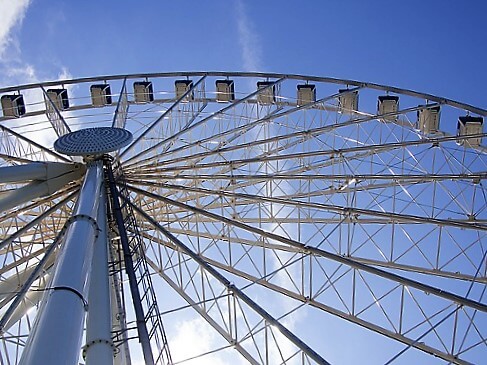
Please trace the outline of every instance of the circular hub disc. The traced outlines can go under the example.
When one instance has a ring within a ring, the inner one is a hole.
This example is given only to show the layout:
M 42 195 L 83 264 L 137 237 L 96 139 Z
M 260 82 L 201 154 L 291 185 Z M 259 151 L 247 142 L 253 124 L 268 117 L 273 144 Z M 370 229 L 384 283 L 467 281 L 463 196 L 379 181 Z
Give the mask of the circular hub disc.
M 132 138 L 132 134 L 128 131 L 124 129 L 112 127 L 99 127 L 97 128 L 89 128 L 76 131 L 69 133 L 58 138 L 54 144 L 54 149 L 58 152 L 66 155 L 75 156 L 81 156 L 100 155 L 115 151 L 131 142 Z

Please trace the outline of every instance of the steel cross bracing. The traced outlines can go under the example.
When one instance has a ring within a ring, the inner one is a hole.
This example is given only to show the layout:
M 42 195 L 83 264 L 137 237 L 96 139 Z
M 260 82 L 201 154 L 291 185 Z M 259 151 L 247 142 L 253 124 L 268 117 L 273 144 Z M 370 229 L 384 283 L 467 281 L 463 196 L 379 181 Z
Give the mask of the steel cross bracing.
M 266 285 L 267 277 L 265 259 L 259 259 L 260 250 L 251 255 L 249 246 L 244 255 L 251 259 L 258 276 L 248 274 L 244 271 L 235 270 L 236 263 L 230 261 L 223 265 L 208 258 L 212 264 L 262 285 L 329 312 L 422 350 L 450 361 L 465 363 L 452 354 L 443 353 L 421 342 L 415 343 L 413 339 L 408 339 L 407 335 L 412 329 L 406 327 L 401 314 L 398 322 L 394 322 L 395 313 L 403 313 L 411 311 L 404 296 L 409 295 L 412 299 L 411 307 L 427 308 L 429 297 L 422 294 L 426 293 L 446 299 L 439 309 L 429 317 L 424 313 L 423 321 L 418 326 L 432 325 L 438 316 L 449 308 L 457 306 L 467 321 L 474 325 L 471 321 L 475 316 L 485 316 L 487 311 L 486 305 L 476 301 L 472 301 L 436 288 L 421 284 L 400 276 L 368 266 L 350 259 L 295 242 L 286 237 L 265 231 L 185 204 L 136 189 L 136 192 L 149 198 L 161 200 L 173 206 L 184 207 L 186 212 L 191 211 L 200 215 L 211 217 L 215 221 L 234 226 L 268 239 L 301 248 L 298 252 L 287 256 L 277 245 L 274 249 L 266 248 L 276 252 L 276 257 L 285 257 L 287 262 L 291 261 L 290 267 L 284 266 L 284 271 L 292 283 L 292 289 L 270 283 Z M 380 306 L 380 310 L 389 322 L 387 326 L 381 327 L 363 320 L 367 311 L 372 309 L 375 302 L 387 301 L 394 296 L 402 299 L 397 302 L 398 308 Z M 361 280 L 370 292 L 373 302 L 367 305 L 357 303 L 359 297 L 355 295 L 355 290 L 364 289 L 359 286 Z M 349 298 L 341 293 L 335 283 L 340 281 L 351 280 L 353 289 Z M 330 292 L 338 296 L 343 306 L 343 311 L 327 306 L 325 303 Z M 292 269 L 300 266 L 309 267 L 309 276 L 300 278 L 292 274 Z M 367 286 L 368 274 L 376 275 L 382 289 Z M 325 275 L 328 282 L 314 289 L 313 277 Z M 326 260 L 333 260 L 334 273 L 329 277 L 324 269 L 330 265 Z M 233 230 L 235 237 L 226 237 L 225 241 L 239 242 L 239 230 Z M 480 346 L 486 341 L 481 338 L 473 346 Z M 238 257 L 243 254 L 230 254 L 229 258 Z M 457 333 L 456 323 L 451 332 Z M 220 242 L 215 240 L 212 244 L 217 246 Z M 261 262 L 264 266 L 260 267 L 257 262 Z M 316 299 L 323 296 L 324 301 Z M 416 293 L 413 288 L 419 289 Z M 157 240 L 154 244 L 160 244 Z M 361 311 L 356 309 L 362 307 Z
M 94 126 L 120 126 L 134 133 L 134 144 L 113 154 L 116 165 L 122 167 L 128 185 L 125 194 L 138 212 L 127 228 L 128 238 L 136 235 L 145 255 L 146 266 L 161 307 L 170 346 L 179 332 L 177 318 L 189 306 L 222 338 L 210 347 L 183 355 L 176 350 L 176 362 L 223 357 L 227 363 L 241 357 L 252 363 L 307 363 L 310 357 L 272 325 L 271 316 L 330 363 L 339 363 L 343 356 L 350 360 L 353 352 L 342 346 L 346 341 L 363 344 L 354 327 L 347 327 L 345 338 L 330 328 L 352 323 L 369 330 L 366 337 L 382 350 L 371 363 L 411 363 L 437 361 L 441 363 L 480 363 L 487 352 L 485 302 L 487 277 L 486 250 L 487 202 L 485 184 L 487 165 L 484 146 L 469 148 L 468 141 L 486 133 L 455 136 L 458 116 L 487 116 L 482 108 L 423 93 L 356 81 L 282 74 L 198 72 L 122 75 L 53 82 L 0 89 L 0 94 L 78 85 L 67 110 L 56 110 L 47 99 L 31 100 L 25 92 L 26 114 L 18 118 L 0 117 L 0 167 L 31 164 L 40 161 L 71 162 L 51 149 L 62 119 L 71 131 Z M 52 194 L 27 201 L 0 214 L 0 324 L 3 328 L 0 362 L 17 363 L 37 312 L 37 307 L 59 253 L 54 243 L 73 209 L 80 183 L 75 181 Z M 133 349 L 136 321 L 128 306 L 130 296 L 118 245 L 120 238 L 115 229 L 111 247 L 112 297 L 119 364 L 138 361 Z M 92 83 L 109 85 L 120 92 L 113 102 L 94 108 L 88 90 Z M 420 130 L 416 113 L 435 110 L 441 107 L 440 129 L 430 133 Z M 154 101 L 136 103 L 131 83 L 142 79 L 153 83 Z M 223 102 L 215 92 L 215 80 L 235 80 L 235 100 Z M 385 93 L 400 96 L 398 111 L 377 112 L 377 96 Z M 316 84 L 317 100 L 302 104 L 296 98 L 296 85 Z M 30 185 L 32 180 L 0 182 L 0 198 Z M 356 92 L 360 96 L 359 109 L 342 109 L 339 98 Z M 183 95 L 174 93 L 174 80 L 193 80 L 192 87 Z M 186 304 L 173 305 L 173 297 L 165 294 L 172 289 Z M 252 310 L 261 307 L 269 316 L 264 320 Z M 265 88 L 255 89 L 255 81 L 268 81 Z M 248 305 L 242 298 L 248 297 L 258 306 Z M 210 274 L 224 275 L 223 284 Z M 340 358 L 327 344 L 341 350 Z
M 452 223 L 448 221 L 441 221 L 431 217 L 424 220 L 421 218 L 403 215 L 386 214 L 382 214 L 382 212 L 374 212 L 379 216 L 387 217 L 383 222 L 389 224 L 391 217 L 398 219 L 398 223 L 424 222 L 424 223 L 428 222 L 436 224 L 441 226 L 445 225 L 447 226 L 451 224 L 456 225 L 456 223 Z M 289 201 L 285 202 L 267 198 L 258 197 L 254 195 L 252 196 L 247 196 L 245 201 L 235 202 L 235 200 L 226 200 L 221 202 L 215 203 L 215 207 L 221 207 L 223 203 L 225 207 L 230 208 L 240 204 L 241 205 L 245 205 L 252 202 L 265 200 L 273 202 L 272 201 L 285 205 L 289 205 Z M 243 165 L 253 162 L 258 163 L 263 163 L 266 159 L 261 157 L 257 157 L 250 161 L 244 161 L 243 164 L 241 160 L 233 161 L 226 161 L 222 164 L 215 164 L 214 166 L 225 165 L 226 166 L 238 166 L 240 162 Z M 202 190 L 168 184 L 163 188 L 167 188 L 167 191 L 185 190 L 189 189 L 193 192 L 202 192 Z M 205 193 L 207 196 L 214 195 L 218 196 L 221 195 L 228 196 L 232 195 L 221 191 L 217 189 Z M 376 149 L 374 145 L 373 147 L 360 148 L 359 151 L 366 150 L 372 150 L 375 155 L 379 149 L 380 150 L 389 149 L 388 145 L 387 147 L 378 146 Z M 478 223 L 466 220 L 465 221 L 464 228 L 476 228 L 483 229 L 482 226 L 476 225 Z M 218 148 L 214 154 L 206 153 L 201 157 L 209 156 L 221 156 L 221 154 L 225 152 L 225 149 Z M 301 154 L 295 154 L 297 155 L 279 157 L 279 160 L 285 160 L 290 158 L 294 158 L 296 159 L 308 156 Z M 347 208 L 344 212 L 357 213 L 365 214 L 366 213 L 375 213 L 370 211 L 360 211 Z M 160 179 L 160 173 L 171 173 L 171 169 L 163 170 L 159 170 L 154 169 L 154 175 L 158 174 L 158 179 Z M 354 191 L 364 190 L 364 187 L 351 187 L 345 186 L 347 192 Z M 202 182 L 206 180 L 204 174 L 194 173 L 193 178 L 201 179 Z M 228 188 L 234 190 L 245 186 L 241 183 L 232 183 L 234 184 Z M 173 172 L 177 173 L 187 166 L 185 165 L 173 168 Z M 396 144 L 391 147 L 395 148 L 402 148 L 407 147 L 407 144 L 402 143 L 400 144 Z M 194 171 L 200 166 L 191 164 L 192 165 L 187 165 L 189 170 Z M 136 180 L 141 177 L 141 175 L 133 174 L 137 184 L 141 184 L 141 180 Z M 181 174 L 176 174 L 167 178 L 171 179 L 177 179 Z M 285 218 L 279 217 L 274 220 L 280 222 L 285 222 Z M 203 197 L 205 194 L 198 194 L 188 198 L 192 200 L 197 196 Z M 265 222 L 265 218 L 256 218 L 256 222 Z M 314 156 L 322 156 L 325 154 L 321 152 L 315 152 Z M 285 199 L 294 198 L 287 195 L 282 195 L 281 198 Z M 356 217 L 356 222 L 361 222 L 365 220 L 362 218 Z M 208 172 L 212 166 L 204 165 L 200 168 L 208 168 Z M 317 189 L 318 194 L 322 195 L 323 193 L 322 189 Z M 433 177 L 432 181 L 436 182 L 442 180 L 441 178 L 435 179 Z M 338 154 L 342 151 L 332 151 L 331 154 Z M 238 242 L 240 237 L 235 237 L 233 242 Z M 307 206 L 307 203 L 297 203 L 298 205 Z M 392 184 L 387 184 L 382 187 L 389 187 L 394 185 Z M 200 160 L 201 156 L 196 155 L 192 155 Z M 177 200 L 186 199 L 183 197 L 179 196 Z M 445 140 L 452 140 L 452 138 L 446 137 Z M 370 189 L 376 189 L 380 186 L 375 186 Z M 238 177 L 234 178 L 230 177 L 230 179 L 238 180 Z M 195 237 L 202 237 L 198 234 L 195 234 Z M 272 180 L 272 173 L 269 180 L 268 178 L 267 181 Z M 319 222 L 319 218 L 315 218 L 317 223 Z M 427 142 L 420 142 L 431 144 L 431 141 Z M 242 148 L 240 145 L 234 149 Z M 260 140 L 257 144 L 263 144 Z M 185 161 L 190 160 L 186 156 Z M 373 179 L 374 174 L 369 177 Z M 327 208 L 332 208 L 332 206 L 327 206 Z M 305 175 L 302 179 L 306 179 Z M 183 209 L 183 211 L 187 211 L 187 209 Z M 198 219 L 200 223 L 202 219 Z M 401 182 L 399 180 L 398 186 Z M 272 158 L 268 159 L 272 161 Z M 293 175 L 295 179 L 297 177 Z M 142 182 L 142 184 L 147 185 Z M 264 143 L 266 143 L 265 139 Z M 411 145 L 417 144 L 415 143 Z
M 222 142 L 211 150 L 196 154 L 192 154 L 192 157 L 200 160 L 215 153 L 216 150 L 219 153 L 263 145 L 282 140 L 293 140 L 292 145 L 299 144 L 303 141 L 322 134 L 327 133 L 341 127 L 353 126 L 353 125 L 370 121 L 376 119 L 381 116 L 374 115 L 356 118 L 339 123 L 300 131 L 296 131 L 279 136 L 280 135 L 267 136 L 267 138 L 250 141 L 243 145 L 227 146 L 227 144 L 239 136 L 264 123 L 268 123 L 280 118 L 286 117 L 293 113 L 304 110 L 304 106 L 292 108 L 281 112 L 281 108 L 266 108 L 268 113 L 254 121 L 237 126 L 233 128 L 227 128 L 210 137 L 187 144 L 172 150 L 172 154 L 184 152 L 192 147 L 199 146 L 203 143 L 207 143 L 216 137 Z M 156 158 L 139 160 L 137 164 L 139 168 L 150 167 L 155 165 L 175 163 L 180 162 L 177 160 L 161 160 L 158 155 Z M 423 106 L 381 115 L 382 116 L 391 117 L 399 115 L 403 113 L 429 108 L 430 107 Z M 240 103 L 247 100 L 243 99 L 214 114 L 219 114 L 224 112 L 229 109 L 234 108 Z M 198 123 L 195 127 L 210 120 L 215 115 L 211 115 Z M 308 151 L 307 155 L 312 156 L 318 153 L 318 151 Z M 282 151 L 288 149 L 291 145 L 286 145 L 286 147 L 279 146 Z M 342 153 L 341 149 L 340 151 L 329 151 L 335 154 Z M 392 146 L 381 146 L 377 148 L 385 149 Z M 282 159 L 282 156 L 272 156 L 276 159 Z M 322 102 L 333 98 L 329 97 L 322 100 Z M 272 155 L 271 151 L 267 151 L 267 156 Z M 423 141 L 416 141 L 413 143 L 426 143 Z M 227 139 L 222 139 L 228 135 L 231 137 Z M 151 160 L 158 163 L 150 164 Z M 165 139 L 161 144 L 166 143 Z M 130 163 L 126 168 L 130 168 Z M 177 136 L 171 136 L 172 139 Z M 139 157 L 140 154 L 134 157 Z
M 245 145 L 239 144 L 232 147 L 228 147 L 222 148 L 217 146 L 213 151 L 181 157 L 179 160 L 171 160 L 165 161 L 172 155 L 166 153 L 164 156 L 155 156 L 159 164 L 174 164 L 175 168 L 159 169 L 156 167 L 146 172 L 152 172 L 157 180 L 161 180 L 161 174 L 175 174 L 168 177 L 170 179 L 179 179 L 181 170 L 189 170 L 193 172 L 193 180 L 205 182 L 205 172 L 201 173 L 197 170 L 212 172 L 211 168 L 223 166 L 229 166 L 229 170 L 243 166 L 247 166 L 252 163 L 257 164 L 265 164 L 272 161 L 282 161 L 303 159 L 309 157 L 324 157 L 327 155 L 337 155 L 341 158 L 336 158 L 330 163 L 336 165 L 345 160 L 341 155 L 346 156 L 345 153 L 351 154 L 357 151 L 356 155 L 363 158 L 369 156 L 375 156 L 381 151 L 387 151 L 397 149 L 402 153 L 405 148 L 423 144 L 432 145 L 437 142 L 428 140 L 417 142 L 406 142 L 392 143 L 385 145 L 383 143 L 371 146 L 355 147 L 348 149 L 333 150 L 329 152 L 306 152 L 292 155 L 272 156 L 267 157 L 268 151 L 263 150 L 262 155 L 243 160 L 222 159 L 222 162 L 208 163 L 199 165 L 198 162 L 204 158 L 218 158 L 228 151 L 249 149 L 262 145 L 294 137 L 296 135 L 303 135 L 307 132 L 298 132 L 295 134 L 287 134 L 280 137 L 272 137 L 272 139 L 263 139 L 249 143 Z M 383 213 L 382 211 L 362 210 L 348 208 L 337 210 L 344 213 L 344 218 L 340 218 L 341 221 L 347 223 L 353 220 L 353 224 L 360 223 L 367 223 L 363 216 L 365 214 L 377 215 L 379 217 L 384 217 L 383 224 L 390 224 L 392 217 L 399 228 L 401 224 L 414 223 L 433 223 L 440 227 L 453 225 L 453 226 L 478 229 L 484 230 L 480 222 L 469 220 L 467 213 L 464 219 L 465 223 L 463 225 L 458 219 L 455 223 L 445 220 L 443 221 L 430 216 L 425 218 L 400 214 Z M 299 194 L 291 195 L 283 195 L 279 197 L 283 200 L 277 200 L 273 198 L 262 198 L 262 196 L 250 195 L 245 196 L 246 199 L 224 199 L 220 201 L 215 199 L 214 207 L 219 208 L 223 207 L 229 210 L 238 206 L 243 206 L 260 201 L 282 204 L 282 206 L 297 205 L 307 207 L 313 206 L 305 202 L 292 203 L 289 199 L 299 198 Z M 197 197 L 204 198 L 204 195 L 209 196 L 218 196 L 223 195 L 227 197 L 232 195 L 221 191 L 221 185 L 217 183 L 218 187 L 210 191 L 204 192 L 196 188 L 178 186 L 173 184 L 167 184 L 161 188 L 167 191 L 172 191 L 174 195 L 179 190 L 188 190 L 197 194 L 188 195 L 187 199 L 183 194 L 177 194 L 179 202 L 186 199 L 194 201 Z M 353 180 L 344 178 L 343 186 L 346 193 L 352 193 L 355 191 L 364 191 L 368 187 L 358 186 L 352 183 L 352 186 L 347 186 L 347 181 Z M 297 168 L 288 172 L 296 178 L 293 174 L 322 167 L 325 164 L 320 162 L 316 165 L 310 164 L 304 165 L 302 169 Z M 394 186 L 403 187 L 404 183 L 400 181 L 391 183 L 370 185 L 368 189 L 372 190 L 376 190 L 380 188 L 389 188 Z M 241 188 L 245 188 L 245 183 L 231 181 L 239 178 L 230 177 L 226 189 L 235 190 Z M 139 171 L 142 171 L 138 165 L 137 172 L 133 176 L 135 184 L 148 185 L 140 180 L 141 175 Z M 452 141 L 454 137 L 444 137 L 439 139 L 438 143 Z M 286 224 L 285 217 L 274 218 L 275 223 L 282 223 Z M 321 196 L 325 193 L 322 188 L 317 187 L 315 196 Z M 195 239 L 201 238 L 201 234 L 191 230 L 186 235 L 194 233 Z M 219 139 L 229 132 L 225 131 L 220 134 L 213 135 L 213 138 Z M 342 190 L 338 183 L 336 188 L 327 193 L 335 195 L 337 190 Z M 255 222 L 265 223 L 265 217 L 254 218 Z M 313 195 L 313 191 L 308 190 L 306 195 L 300 196 L 303 199 Z M 333 205 L 324 206 L 315 205 L 314 208 L 334 208 Z M 310 220 L 314 219 L 316 224 L 320 222 L 320 218 L 313 216 Z M 239 242 L 240 237 L 232 237 L 232 242 Z M 289 147 L 287 145 L 285 148 L 279 147 L 272 152 L 279 152 L 278 148 L 283 150 Z M 439 178 L 430 180 L 436 183 L 444 179 Z M 415 249 L 421 250 L 420 245 L 414 244 Z M 267 174 L 271 178 L 263 180 L 272 181 L 272 174 Z M 181 151 L 173 148 L 171 152 L 175 153 Z M 176 214 L 178 209 L 173 209 L 171 213 Z M 197 222 L 202 222 L 202 218 L 196 218 Z M 196 163 L 192 163 L 191 158 L 196 159 Z M 157 211 L 154 205 L 150 210 Z M 191 145 L 197 146 L 198 140 Z M 190 151 L 191 144 L 185 149 Z M 162 219 L 167 220 L 163 212 Z M 368 176 L 371 180 L 375 175 L 371 175 Z M 353 160 L 353 155 L 347 158 Z M 474 265 L 475 269 L 479 263 L 475 263 Z M 187 209 L 183 209 L 182 212 L 187 212 Z M 469 181 L 471 177 L 465 176 Z M 161 204 L 160 208 L 162 213 L 163 209 Z M 304 220 L 296 220 L 299 222 L 304 222 Z M 185 233 L 183 228 L 180 233 Z M 212 204 L 205 206 L 210 208 Z M 328 126 L 327 130 L 332 130 Z M 402 176 L 406 175 L 403 171 Z M 338 175 L 337 179 L 341 180 Z M 439 252 L 440 246 L 437 247 Z M 383 263 L 387 264 L 388 260 Z M 220 172 L 228 172 L 224 170 Z M 302 179 L 306 179 L 305 175 Z M 392 195 L 391 199 L 395 199 Z M 420 343 L 417 347 L 421 347 Z
M 190 119 L 182 128 L 174 133 L 169 133 L 170 137 L 164 139 L 157 144 L 146 149 L 127 160 L 127 165 L 130 166 L 129 161 L 136 160 L 143 155 L 153 152 L 154 149 L 161 146 L 168 145 L 172 146 L 173 141 L 177 140 L 178 137 L 189 132 L 193 129 L 205 124 L 212 119 L 233 109 L 241 103 L 243 103 L 249 100 L 260 92 L 264 91 L 269 88 L 280 83 L 283 80 L 278 80 L 275 82 L 262 89 L 255 91 L 244 98 L 223 108 L 200 120 L 193 124 L 196 117 L 207 104 L 203 102 L 203 106 L 199 108 L 197 114 Z M 153 129 L 159 124 L 160 128 L 160 123 L 165 115 L 171 111 L 172 107 L 177 105 L 180 101 L 200 83 L 204 80 L 204 76 L 189 90 L 179 98 L 177 102 L 172 106 L 145 131 L 139 138 L 145 136 L 149 131 Z M 142 165 L 147 159 L 142 161 L 138 161 L 138 164 Z M 218 147 L 223 146 L 228 142 L 220 143 Z M 246 131 L 252 127 L 250 126 L 246 126 Z M 129 151 L 130 145 L 124 152 Z M 270 114 L 266 114 L 266 118 L 270 117 Z M 200 92 L 204 94 L 204 89 Z
M 260 363 L 269 361 L 269 356 L 275 356 L 279 353 L 283 362 L 295 358 L 301 360 L 303 364 L 307 363 L 311 360 L 319 364 L 330 364 L 293 334 L 277 320 L 270 315 L 262 308 L 223 276 L 203 260 L 195 253 L 149 216 L 135 206 L 132 206 L 139 214 L 161 232 L 181 251 L 192 258 L 198 265 L 200 269 L 206 272 L 202 275 L 207 279 L 210 275 L 220 282 L 229 293 L 234 302 L 230 306 L 234 313 L 229 309 L 230 315 L 225 326 L 231 329 L 233 323 L 233 329 L 226 336 L 232 345 L 239 345 L 236 349 L 240 352 L 252 363 L 258 364 L 259 362 L 251 356 L 249 352 L 245 350 L 244 340 L 251 338 L 255 346 L 259 340 L 257 334 L 262 331 L 270 331 L 272 333 L 272 327 L 276 327 L 280 334 L 289 340 L 297 348 L 292 356 L 287 359 L 283 357 L 279 342 L 275 338 L 276 334 L 271 334 L 274 340 L 273 344 L 268 341 L 266 335 L 264 344 L 256 347 L 254 351 L 258 351 Z M 237 326 L 238 320 L 235 307 L 238 307 L 246 323 L 250 322 L 251 317 L 244 309 L 245 305 L 258 316 L 258 323 L 254 329 L 254 333 L 251 331 L 241 338 L 242 334 L 239 337 Z M 205 282 L 201 288 L 202 292 L 200 294 L 204 295 L 204 284 L 212 286 L 209 280 Z M 259 349 L 265 349 L 264 354 Z M 202 298 L 205 302 L 207 298 Z M 195 304 L 190 299 L 189 302 Z M 223 311 L 218 314 L 222 315 Z
M 0 166 L 29 162 L 52 160 L 53 158 L 58 161 L 67 162 L 71 160 L 46 147 L 5 126 L 0 124 Z
M 271 154 L 291 148 L 294 145 L 302 143 L 302 140 L 298 137 L 307 133 L 302 132 L 291 135 L 282 136 L 279 138 L 274 137 L 270 140 L 249 142 L 248 144 L 222 148 L 218 148 L 213 151 L 201 153 L 190 157 L 198 160 L 194 163 L 183 166 L 171 167 L 170 165 L 184 161 L 186 162 L 191 159 L 181 157 L 174 160 L 165 161 L 159 159 L 155 164 L 142 165 L 136 169 L 138 172 L 159 173 L 165 173 L 178 172 L 186 170 L 205 169 L 226 166 L 231 170 L 254 163 L 273 162 L 284 161 L 294 159 L 299 159 L 321 157 L 321 158 L 329 156 L 330 160 L 327 164 L 332 164 L 343 163 L 346 158 L 350 159 L 361 158 L 383 152 L 392 152 L 409 147 L 420 146 L 430 146 L 442 142 L 454 141 L 458 137 L 446 137 L 435 139 L 390 143 L 347 148 L 333 149 L 326 151 L 316 151 L 295 153 L 291 154 L 275 155 Z M 281 139 L 290 139 L 293 138 L 297 139 L 291 143 L 287 143 L 275 150 L 265 152 L 258 156 L 246 159 L 212 162 L 201 164 L 196 163 L 207 157 L 214 157 L 215 154 L 221 155 L 225 153 L 251 148 L 261 145 L 271 143 Z M 307 165 L 304 169 L 289 171 L 289 173 L 297 173 L 312 170 L 314 165 Z M 338 126 L 321 131 L 321 134 L 341 126 Z

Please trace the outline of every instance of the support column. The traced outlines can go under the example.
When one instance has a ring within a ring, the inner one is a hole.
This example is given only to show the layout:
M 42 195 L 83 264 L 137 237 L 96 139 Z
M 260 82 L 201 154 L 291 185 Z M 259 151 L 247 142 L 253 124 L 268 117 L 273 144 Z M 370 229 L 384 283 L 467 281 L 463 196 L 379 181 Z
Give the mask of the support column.
M 86 344 L 83 351 L 86 361 L 86 365 L 95 365 L 99 364 L 108 365 L 113 365 L 114 351 L 111 335 L 112 323 L 109 274 L 108 263 L 107 215 L 106 212 L 106 194 L 103 188 L 101 195 L 98 212 L 98 219 L 97 221 L 100 231 L 94 247 L 93 257 L 88 298 L 88 308 L 86 332 Z
M 21 365 L 37 365 L 54 364 L 73 365 L 78 364 L 82 337 L 86 304 L 86 297 L 94 243 L 98 234 L 97 220 L 100 195 L 103 183 L 103 167 L 101 161 L 95 161 L 88 164 L 88 169 L 79 195 L 74 214 L 67 223 L 64 246 L 57 262 L 49 290 L 45 294 L 20 362 Z

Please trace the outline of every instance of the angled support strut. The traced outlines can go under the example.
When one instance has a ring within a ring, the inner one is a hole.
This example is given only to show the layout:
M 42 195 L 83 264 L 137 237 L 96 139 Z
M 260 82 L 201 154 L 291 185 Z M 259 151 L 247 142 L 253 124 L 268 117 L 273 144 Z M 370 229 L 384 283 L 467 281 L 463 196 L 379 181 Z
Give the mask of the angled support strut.
M 130 249 L 128 236 L 125 228 L 123 215 L 119 199 L 119 193 L 115 181 L 112 168 L 110 163 L 107 163 L 107 167 L 106 171 L 108 176 L 108 184 L 110 193 L 110 197 L 113 209 L 113 213 L 118 229 L 123 252 L 126 271 L 129 281 L 129 285 L 135 313 L 138 334 L 145 362 L 148 365 L 154 365 L 154 361 L 151 348 L 149 335 L 145 319 L 140 293 L 138 288 L 134 265 Z

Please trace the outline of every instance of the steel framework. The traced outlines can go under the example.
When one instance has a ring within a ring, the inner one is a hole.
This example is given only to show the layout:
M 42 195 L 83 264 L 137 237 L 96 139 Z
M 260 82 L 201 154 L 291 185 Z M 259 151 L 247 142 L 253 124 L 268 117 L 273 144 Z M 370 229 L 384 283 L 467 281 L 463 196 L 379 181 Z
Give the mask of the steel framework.
M 464 364 L 481 363 L 487 356 L 487 245 L 486 148 L 479 141 L 486 135 L 466 125 L 457 130 L 459 117 L 487 117 L 487 110 L 441 97 L 383 85 L 339 79 L 280 74 L 205 72 L 111 75 L 0 88 L 0 94 L 24 94 L 26 113 L 17 118 L 0 116 L 0 364 L 174 364 L 237 363 L 268 364 L 413 363 Z M 109 126 L 126 129 L 135 136 L 129 145 L 108 155 L 83 158 L 62 155 L 52 148 L 55 139 L 78 129 Z M 91 86 L 105 84 L 120 92 L 96 104 Z M 66 89 L 70 100 L 65 109 L 48 89 Z M 233 85 L 223 91 L 217 85 Z

